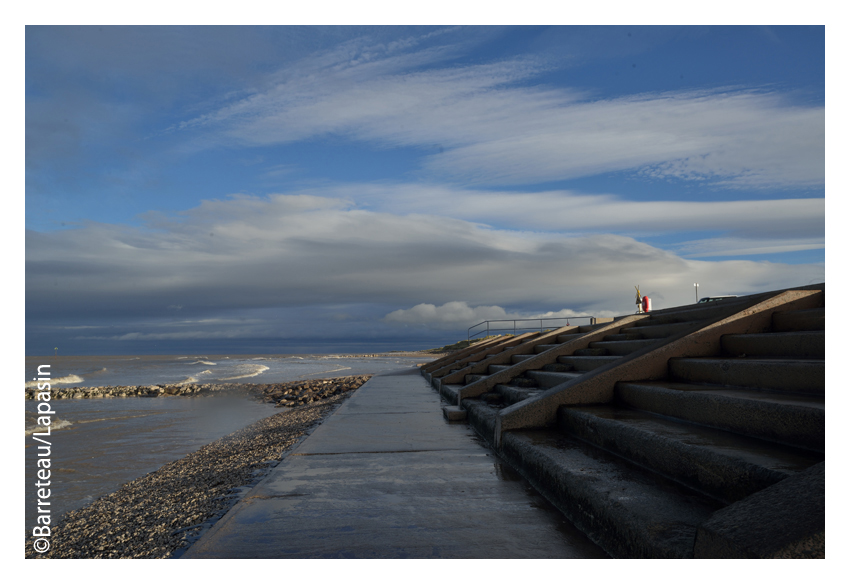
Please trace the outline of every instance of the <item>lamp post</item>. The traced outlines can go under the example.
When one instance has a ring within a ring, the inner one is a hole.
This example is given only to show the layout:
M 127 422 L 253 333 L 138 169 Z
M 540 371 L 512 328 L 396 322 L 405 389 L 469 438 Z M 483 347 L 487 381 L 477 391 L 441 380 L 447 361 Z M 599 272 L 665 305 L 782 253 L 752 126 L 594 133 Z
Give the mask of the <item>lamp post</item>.
M 695 302 L 698 303 L 698 289 L 699 285 L 698 283 L 694 283 L 695 289 Z

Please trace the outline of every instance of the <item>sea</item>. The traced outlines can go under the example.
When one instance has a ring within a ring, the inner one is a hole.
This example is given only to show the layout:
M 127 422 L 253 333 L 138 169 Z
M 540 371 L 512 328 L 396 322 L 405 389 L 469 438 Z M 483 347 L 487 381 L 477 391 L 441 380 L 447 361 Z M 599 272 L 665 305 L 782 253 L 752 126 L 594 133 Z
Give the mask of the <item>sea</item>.
M 52 420 L 50 494 L 51 520 L 54 525 L 66 512 L 82 507 L 132 481 L 215 440 L 280 411 L 270 404 L 239 397 L 198 398 L 174 396 L 153 398 L 115 398 L 54 400 Z M 335 355 L 184 355 L 162 356 L 56 356 L 26 357 L 25 387 L 33 387 L 39 365 L 50 364 L 51 388 L 150 385 L 184 383 L 276 383 L 309 379 L 370 374 L 413 367 L 431 359 L 390 354 L 377 356 Z M 37 401 L 25 400 L 26 534 L 37 525 L 37 444 L 31 433 L 43 431 L 36 425 Z

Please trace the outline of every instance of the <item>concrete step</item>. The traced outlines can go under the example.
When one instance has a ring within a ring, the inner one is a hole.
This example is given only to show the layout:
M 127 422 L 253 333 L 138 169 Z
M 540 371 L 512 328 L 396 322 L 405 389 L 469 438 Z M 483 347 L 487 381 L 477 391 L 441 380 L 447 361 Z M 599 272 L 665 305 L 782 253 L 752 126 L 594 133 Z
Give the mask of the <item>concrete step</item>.
M 817 396 L 775 393 L 741 388 L 719 388 L 710 385 L 684 384 L 672 382 L 619 382 L 614 389 L 617 401 L 633 408 L 734 432 L 740 434 L 793 446 L 823 452 L 825 445 L 825 417 L 824 398 Z
M 538 370 L 536 371 L 528 371 L 524 373 L 524 378 L 533 380 L 539 389 L 548 389 L 566 382 L 578 377 L 581 377 L 582 373 L 574 372 L 555 372 Z M 516 378 L 510 383 L 512 384 L 521 378 Z
M 611 323 L 603 323 L 595 325 L 582 325 L 578 327 L 579 334 L 585 334 L 591 332 Z
M 758 358 L 675 358 L 668 361 L 669 374 L 672 380 L 728 386 L 736 386 L 811 394 L 825 394 L 825 360 L 801 360 Z
M 467 412 L 461 408 L 457 406 L 442 406 L 443 416 L 445 420 L 450 422 L 465 421 L 467 418 Z
M 572 333 L 570 334 L 559 335 L 556 340 L 560 344 L 579 338 L 586 333 Z
M 740 356 L 745 355 L 751 357 L 763 356 L 768 357 L 813 358 L 825 359 L 825 331 L 819 331 L 802 331 L 749 334 L 725 335 L 721 337 L 721 347 L 724 353 L 733 356 Z
M 507 384 L 514 387 L 523 388 L 538 389 L 537 381 L 532 378 L 523 376 L 519 376 L 511 379 Z
M 665 338 L 672 335 L 677 334 L 695 325 L 695 321 L 691 320 L 682 322 L 664 323 L 659 324 L 653 322 L 650 318 L 649 322 L 642 322 L 635 326 L 622 330 L 621 333 L 631 337 L 638 337 L 642 339 L 654 339 Z M 610 339 L 613 340 L 628 340 L 626 339 Z
M 561 372 L 574 371 L 574 367 L 572 365 L 559 363 L 551 363 L 544 366 L 540 369 L 544 371 Z
M 554 430 L 511 431 L 504 435 L 500 454 L 571 521 L 614 557 L 649 558 L 692 558 L 696 529 L 723 505 L 713 499 L 696 493 L 658 475 L 625 463 L 622 459 L 568 437 Z M 479 406 L 473 415 L 484 417 L 489 413 Z
M 524 355 L 513 355 L 511 358 L 511 362 L 514 364 L 519 363 L 527 359 L 534 357 L 536 355 L 531 355 L 528 354 Z
M 774 313 L 772 317 L 772 328 L 776 331 L 804 331 L 825 330 L 825 307 L 789 312 Z
M 439 394 L 452 404 L 456 404 L 458 397 L 458 391 L 464 386 L 457 384 L 441 384 L 439 388 Z
M 467 374 L 464 379 L 464 385 L 468 385 L 475 382 L 487 377 L 487 375 L 479 374 Z
M 580 356 L 606 356 L 609 354 L 607 350 L 603 348 L 586 348 L 574 351 L 573 355 Z
M 494 387 L 492 391 L 499 393 L 503 398 L 504 403 L 507 405 L 518 403 L 536 395 L 541 394 L 543 390 L 531 388 L 521 388 L 509 385 L 499 384 Z
M 489 365 L 488 368 L 488 373 L 491 374 L 497 373 L 506 369 L 508 369 L 512 366 L 510 365 L 504 364 L 506 365 Z
M 703 305 L 692 305 L 680 310 L 650 313 L 648 321 L 642 321 L 642 325 L 649 326 L 700 321 L 712 318 L 716 318 L 737 306 L 743 305 L 751 301 L 751 298 L 744 297 L 740 299 L 733 299 L 716 302 L 707 303 Z
M 589 344 L 589 348 L 596 349 L 603 349 L 610 355 L 615 355 L 624 356 L 647 347 L 658 343 L 658 339 L 642 339 L 640 340 L 606 341 L 593 342 Z
M 559 409 L 558 424 L 562 431 L 685 485 L 727 503 L 737 501 L 774 484 L 821 461 L 823 455 L 789 448 L 715 429 L 671 420 L 655 415 L 631 409 L 607 406 L 563 407 Z
M 634 333 L 631 334 L 627 333 L 618 333 L 616 334 L 606 335 L 603 339 L 603 341 L 619 341 L 634 340 L 644 338 L 639 335 Z
M 534 346 L 534 353 L 539 354 L 556 347 L 560 346 L 560 344 L 542 344 Z
M 573 366 L 576 371 L 589 371 L 612 362 L 614 362 L 622 358 L 621 356 L 563 356 L 558 358 L 559 363 Z

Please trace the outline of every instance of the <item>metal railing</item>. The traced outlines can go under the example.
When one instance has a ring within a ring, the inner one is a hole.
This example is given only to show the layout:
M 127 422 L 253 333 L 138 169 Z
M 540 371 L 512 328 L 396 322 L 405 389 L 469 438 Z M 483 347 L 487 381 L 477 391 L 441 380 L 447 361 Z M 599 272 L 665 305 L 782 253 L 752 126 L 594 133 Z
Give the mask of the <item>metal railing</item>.
M 542 333 L 544 329 L 544 322 L 555 321 L 566 321 L 566 323 L 553 327 L 546 326 L 545 328 L 557 328 L 570 325 L 572 321 L 585 321 L 580 324 L 595 324 L 597 317 L 589 316 L 577 316 L 575 317 L 553 318 L 521 319 L 513 319 L 491 320 L 481 322 L 468 328 L 468 341 L 485 333 L 487 337 L 492 333 L 510 331 L 515 335 L 519 331 L 531 331 L 538 330 Z M 508 322 L 512 323 L 512 327 L 500 328 L 491 327 L 491 323 L 503 323 Z M 517 322 L 536 322 L 539 326 L 517 326 Z M 473 333 L 473 330 L 477 327 L 486 327 L 478 331 Z

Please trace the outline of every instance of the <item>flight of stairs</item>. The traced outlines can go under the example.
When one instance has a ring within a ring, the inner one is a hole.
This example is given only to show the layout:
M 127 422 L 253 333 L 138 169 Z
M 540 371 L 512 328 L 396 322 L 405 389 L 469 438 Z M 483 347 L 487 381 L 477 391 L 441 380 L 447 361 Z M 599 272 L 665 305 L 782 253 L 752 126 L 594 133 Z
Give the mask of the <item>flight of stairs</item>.
M 617 382 L 610 402 L 558 406 L 556 423 L 547 427 L 506 431 L 496 450 L 587 534 L 615 557 L 767 557 L 788 552 L 781 538 L 806 538 L 781 524 L 776 529 L 786 535 L 748 535 L 727 526 L 743 521 L 734 514 L 777 497 L 791 497 L 812 508 L 805 513 L 814 528 L 801 521 L 796 531 L 816 529 L 823 516 L 822 478 L 825 443 L 825 310 L 822 290 L 809 309 L 773 311 L 766 331 L 719 336 L 716 355 L 670 358 L 663 379 Z M 473 399 L 463 399 L 460 405 L 477 431 L 488 440 L 494 435 L 500 410 L 550 394 L 597 369 L 652 351 L 695 330 L 746 299 L 658 312 L 620 329 L 567 355 L 560 355 L 536 369 L 524 371 Z M 486 373 L 467 375 L 461 384 L 439 387 L 444 396 L 456 395 L 459 390 L 593 331 L 587 328 L 557 337 L 556 344 L 537 344 L 529 354 L 513 354 L 510 364 L 490 365 Z M 820 492 L 807 496 L 792 490 L 813 490 Z M 798 557 L 820 551 L 798 551 Z

